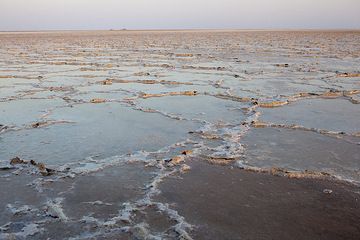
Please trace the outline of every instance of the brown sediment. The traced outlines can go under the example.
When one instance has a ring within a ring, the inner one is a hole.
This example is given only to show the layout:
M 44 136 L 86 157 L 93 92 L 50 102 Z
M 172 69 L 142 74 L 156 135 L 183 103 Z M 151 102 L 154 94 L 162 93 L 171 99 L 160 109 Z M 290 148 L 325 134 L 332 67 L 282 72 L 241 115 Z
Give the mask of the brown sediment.
M 158 111 L 154 109 L 148 108 L 137 108 L 135 109 L 139 110 L 143 112 L 152 113 L 157 113 Z
M 189 82 L 181 82 L 162 80 L 133 80 L 115 79 L 109 78 L 105 81 L 110 81 L 113 83 L 131 83 L 148 84 L 155 84 L 172 85 L 193 85 L 193 83 Z M 101 83 L 104 83 L 104 81 L 101 81 Z
M 308 178 L 315 179 L 332 178 L 332 177 L 329 173 L 323 172 L 318 172 L 314 171 L 306 170 L 302 172 L 290 171 L 284 169 L 274 168 L 271 170 L 271 174 L 273 175 L 280 176 L 285 176 L 289 178 Z
M 177 57 L 192 57 L 195 55 L 191 53 L 178 53 L 174 55 Z
M 262 108 L 273 108 L 283 106 L 289 104 L 289 102 L 287 101 L 273 101 L 271 102 L 257 102 L 257 105 Z
M 252 121 L 251 124 L 253 127 L 258 128 L 264 128 L 269 126 L 269 124 L 264 122 L 256 121 Z
M 265 174 L 233 168 L 226 166 L 217 166 L 208 164 L 202 161 L 192 161 L 190 165 L 192 170 L 183 175 L 181 179 L 167 178 L 160 186 L 161 193 L 158 197 L 159 200 L 173 204 L 175 209 L 190 223 L 196 226 L 190 234 L 195 239 L 240 239 L 266 239 L 360 239 L 360 232 L 358 225 L 358 219 L 360 219 L 360 209 L 358 203 L 359 196 L 357 187 L 346 183 L 333 181 L 321 177 L 297 178 L 278 177 L 270 174 Z
M 29 162 L 24 160 L 23 160 L 18 157 L 14 157 L 16 158 L 12 158 L 10 161 L 11 166 L 12 165 L 19 164 L 26 164 Z
M 213 67 L 197 66 L 182 66 L 182 69 L 186 69 L 199 70 L 212 70 L 221 71 L 225 71 L 228 70 L 224 67 Z
M 225 99 L 234 101 L 243 102 L 254 102 L 258 100 L 254 98 L 244 97 L 234 96 L 232 95 L 218 94 L 215 95 L 207 94 L 218 98 Z
M 103 66 L 106 68 L 113 68 L 114 66 L 114 64 L 108 63 Z
M 45 62 L 39 61 L 31 61 L 27 63 L 30 64 L 39 64 L 56 65 L 81 65 L 79 66 L 84 65 L 82 66 L 88 65 L 92 65 L 89 63 L 74 62 L 60 61 L 49 61 Z
M 153 84 L 158 83 L 154 80 L 140 80 L 142 81 L 137 81 L 138 83 L 147 84 Z
M 321 179 L 330 179 L 335 180 L 336 178 L 332 176 L 328 173 L 324 172 L 310 171 L 312 170 L 296 171 L 288 170 L 283 168 L 275 167 L 269 168 L 271 169 L 262 168 L 247 166 L 241 166 L 240 168 L 246 171 L 248 171 L 260 173 L 267 173 L 276 176 L 291 178 L 296 178 L 300 179 L 300 178 Z
M 184 91 L 182 92 L 171 92 L 156 94 L 150 94 L 142 93 L 140 96 L 140 97 L 145 99 L 148 98 L 158 97 L 173 96 L 177 96 L 181 95 L 186 96 L 194 96 L 198 94 L 197 91 Z
M 360 77 L 360 73 L 342 73 L 335 75 L 340 78 L 351 78 Z
M 47 121 L 37 122 L 30 124 L 31 125 L 27 128 L 39 128 L 48 126 L 57 124 L 74 123 L 73 121 L 61 120 L 49 120 Z
M 216 157 L 207 156 L 203 156 L 206 160 L 208 163 L 216 165 L 221 165 L 223 166 L 231 164 L 236 160 L 233 158 Z
M 106 99 L 96 98 L 92 99 L 91 98 L 90 103 L 98 104 L 96 103 L 105 103 L 106 101 Z
M 319 96 L 319 94 L 315 93 L 307 92 L 303 92 L 305 93 L 300 93 L 295 96 L 298 97 L 306 97 L 304 98 L 308 97 Z
M 46 167 L 45 164 L 41 163 L 37 163 L 36 161 L 32 160 L 29 161 L 20 159 L 19 157 L 15 157 L 10 160 L 10 165 L 19 165 L 17 164 L 30 165 L 35 166 L 39 171 L 41 175 L 46 176 L 47 176 L 51 175 L 55 173 L 55 170 L 51 169 Z
M 47 176 L 51 175 L 55 173 L 55 170 L 51 169 L 46 167 L 45 164 L 41 163 L 38 163 L 33 160 L 30 160 L 30 164 L 37 167 L 39 171 L 43 176 Z
M 78 70 L 82 71 L 96 71 L 96 69 L 83 67 Z
M 343 91 L 343 95 L 346 96 L 354 95 L 359 94 L 360 94 L 360 90 L 355 89 L 353 90 L 349 90 Z
M 148 72 L 138 72 L 133 74 L 135 76 L 148 76 L 152 75 Z
M 201 138 L 208 139 L 220 139 L 222 138 L 218 135 L 204 132 L 202 132 L 194 131 L 196 132 L 192 131 L 190 131 L 189 134 L 196 134 L 200 136 Z
M 149 94 L 143 93 L 139 95 L 141 96 L 139 97 L 146 99 L 146 98 L 159 97 L 169 96 L 171 94 L 167 93 L 155 94 Z
M 102 85 L 112 85 L 113 82 L 111 81 L 113 80 L 107 79 L 100 82 Z
M 214 95 L 206 93 L 208 95 L 223 99 L 241 102 L 251 102 L 255 105 L 257 105 L 262 108 L 269 108 L 280 107 L 303 98 L 332 98 L 347 97 L 348 100 L 357 105 L 360 101 L 350 96 L 360 94 L 360 90 L 356 89 L 351 90 L 347 90 L 343 91 L 337 90 L 332 90 L 321 93 L 303 92 L 298 93 L 292 96 L 287 97 L 289 100 L 279 101 L 271 101 L 265 102 L 258 99 L 257 98 L 243 97 L 231 95 L 219 94 Z
M 35 76 L 37 77 L 29 76 L 24 76 L 8 75 L 0 75 L 0 79 L 9 78 L 14 78 L 29 79 L 35 79 L 39 80 L 42 79 L 42 76 Z
M 121 79 L 107 78 L 105 81 L 111 81 L 113 83 L 131 83 L 136 81 L 133 80 L 125 80 Z M 100 83 L 103 83 L 104 81 L 100 81 Z
M 276 67 L 289 67 L 289 64 L 275 64 Z
M 185 161 L 184 158 L 184 156 L 176 156 L 172 158 L 167 162 L 173 163 L 171 164 L 177 165 Z
M 194 152 L 191 150 L 185 150 L 181 153 L 184 155 L 190 155 Z
M 193 83 L 189 82 L 181 82 L 171 81 L 161 80 L 157 82 L 161 83 L 159 84 L 172 85 L 193 85 Z
M 332 99 L 344 97 L 348 100 L 354 104 L 358 104 L 359 100 L 356 99 L 352 96 L 355 95 L 360 94 L 360 90 L 359 89 L 345 90 L 337 90 L 333 89 L 335 90 L 331 90 L 320 93 L 304 92 L 298 93 L 294 95 L 290 96 L 287 97 L 290 102 L 292 102 L 297 101 L 301 99 L 314 98 L 319 98 Z
M 106 68 L 114 67 L 114 65 L 112 64 L 106 64 L 90 62 L 69 61 L 45 61 L 47 62 L 41 61 L 30 61 L 26 63 L 29 64 L 42 64 L 51 65 L 55 65 L 62 66 L 60 65 L 78 66 L 93 66 L 97 67 Z M 80 68 L 81 71 L 93 71 L 89 68 L 85 68 Z
M 47 90 L 52 91 L 64 92 L 65 91 L 74 91 L 74 88 L 72 87 L 65 87 L 61 86 L 59 87 L 52 87 L 46 88 Z
M 175 66 L 168 64 L 143 64 L 144 67 L 154 67 L 169 68 L 175 68 Z
M 0 75 L 0 79 L 3 78 L 17 78 L 15 76 L 9 75 Z
M 342 91 L 333 90 L 333 91 L 326 92 L 320 95 L 323 98 L 336 98 L 340 97 L 344 95 Z

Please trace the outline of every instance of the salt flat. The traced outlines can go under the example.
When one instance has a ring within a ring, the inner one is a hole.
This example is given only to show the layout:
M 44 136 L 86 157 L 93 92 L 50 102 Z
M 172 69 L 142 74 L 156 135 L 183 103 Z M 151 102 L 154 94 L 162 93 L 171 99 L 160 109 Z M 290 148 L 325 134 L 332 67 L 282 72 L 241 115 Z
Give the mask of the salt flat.
M 249 31 L 231 30 L 170 31 L 84 31 L 0 33 L 0 239 L 221 239 L 359 239 L 360 127 L 360 31 Z

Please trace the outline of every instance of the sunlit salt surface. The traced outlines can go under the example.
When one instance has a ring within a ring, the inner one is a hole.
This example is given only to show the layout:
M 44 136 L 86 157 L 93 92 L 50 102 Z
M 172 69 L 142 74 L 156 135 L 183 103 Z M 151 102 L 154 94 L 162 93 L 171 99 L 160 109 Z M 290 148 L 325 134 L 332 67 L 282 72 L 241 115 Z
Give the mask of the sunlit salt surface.
M 190 166 L 193 160 L 262 172 L 273 168 L 284 173 L 302 173 L 309 170 L 315 177 L 318 171 L 339 181 L 360 184 L 360 44 L 360 34 L 356 32 L 160 32 L 105 31 L 101 32 L 36 33 L 0 34 L 0 193 L 0 212 L 0 239 L 124 239 L 192 239 L 192 232 L 196 230 L 196 222 L 186 218 L 161 196 L 160 187 L 164 180 L 177 178 L 193 170 Z
M 340 132 L 352 133 L 356 133 L 360 132 L 360 112 L 359 105 L 354 104 L 344 99 L 309 99 L 290 104 L 281 108 L 273 109 L 263 109 L 261 120 L 268 122 L 289 125 L 297 124 L 309 128 L 314 128 Z
M 267 168 L 281 166 L 288 169 L 299 170 L 314 170 L 327 172 L 334 175 L 338 175 L 342 178 L 350 178 L 359 182 L 360 180 L 359 172 L 360 166 L 360 145 L 356 144 L 332 137 L 322 135 L 317 133 L 286 129 L 255 129 L 245 137 L 243 142 L 246 146 L 246 156 L 244 161 L 248 164 L 254 166 Z

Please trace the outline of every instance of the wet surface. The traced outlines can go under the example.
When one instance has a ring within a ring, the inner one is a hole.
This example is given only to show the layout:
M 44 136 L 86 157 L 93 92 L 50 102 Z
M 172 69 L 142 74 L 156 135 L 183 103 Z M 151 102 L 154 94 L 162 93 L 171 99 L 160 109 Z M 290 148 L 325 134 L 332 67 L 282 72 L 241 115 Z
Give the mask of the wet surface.
M 291 129 L 258 128 L 253 130 L 245 137 L 243 142 L 246 146 L 246 153 L 241 163 L 262 168 L 281 167 L 294 170 L 314 170 L 320 172 L 327 172 L 342 178 L 358 182 L 360 181 L 359 175 L 360 163 L 360 145 L 330 136 L 323 135 L 317 133 Z
M 360 114 L 359 105 L 353 104 L 344 99 L 309 99 L 290 104 L 281 108 L 271 109 L 266 109 L 262 110 L 262 114 L 261 121 L 287 125 L 299 125 L 310 128 L 322 129 L 337 132 L 344 132 L 350 134 L 355 134 L 360 132 L 360 123 L 359 125 Z
M 105 31 L 95 32 L 0 33 L 0 191 L 7 194 L 0 194 L 0 239 L 196 239 L 222 238 L 229 239 L 277 238 L 283 240 L 295 235 L 302 239 L 358 239 L 360 164 L 360 57 L 360 32 L 260 32 L 228 31 L 170 32 Z M 255 206 L 247 206 L 252 198 Z
M 199 160 L 195 160 L 191 163 L 192 171 L 183 176 L 182 182 L 172 179 L 165 180 L 160 189 L 162 190 L 161 201 L 173 202 L 173 207 L 191 223 L 194 224 L 193 233 L 194 239 L 359 239 L 360 231 L 358 224 L 360 218 L 359 193 L 351 192 L 359 190 L 351 186 L 319 180 L 297 179 L 288 179 L 271 175 L 244 171 L 236 168 L 221 167 L 205 164 Z M 326 193 L 331 190 L 331 194 Z

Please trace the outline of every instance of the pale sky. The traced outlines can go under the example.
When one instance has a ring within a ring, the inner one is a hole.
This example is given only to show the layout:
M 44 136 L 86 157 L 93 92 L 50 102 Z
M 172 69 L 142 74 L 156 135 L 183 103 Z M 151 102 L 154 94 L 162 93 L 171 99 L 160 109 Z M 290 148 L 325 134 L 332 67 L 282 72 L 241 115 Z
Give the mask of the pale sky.
M 17 30 L 50 30 L 103 29 L 189 29 L 222 28 L 245 29 L 282 28 L 318 28 L 337 29 L 341 28 L 360 29 L 360 0 L 0 0 L 0 31 Z

